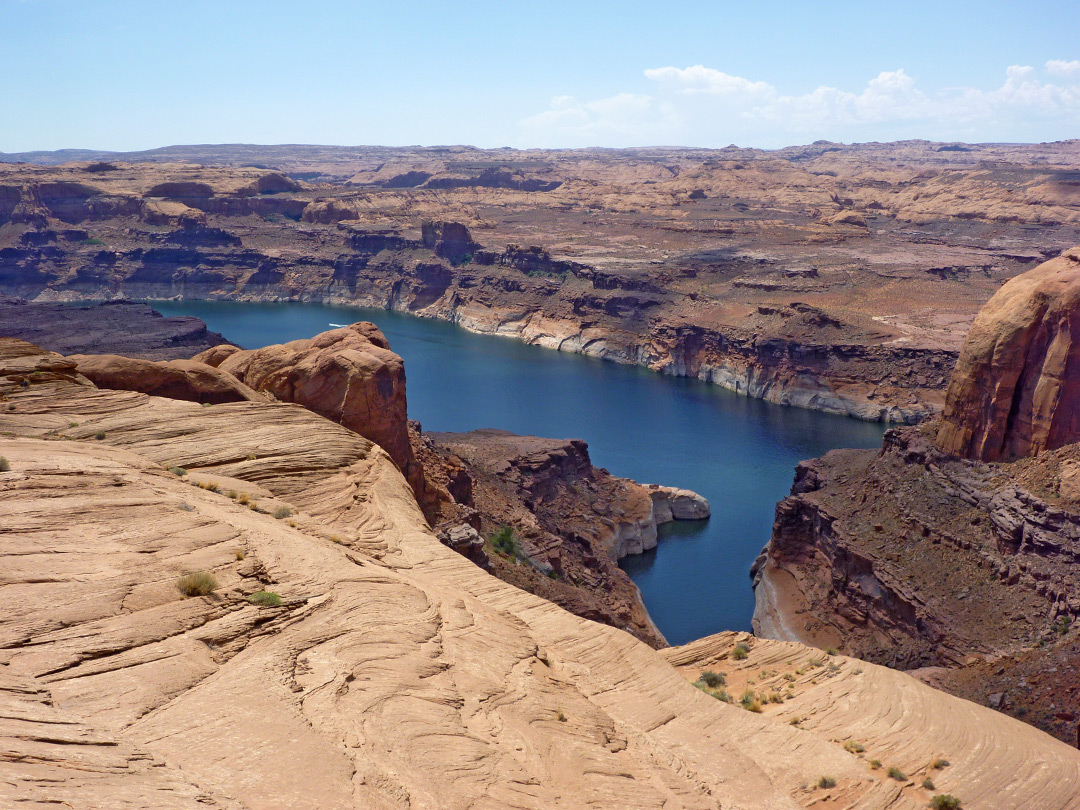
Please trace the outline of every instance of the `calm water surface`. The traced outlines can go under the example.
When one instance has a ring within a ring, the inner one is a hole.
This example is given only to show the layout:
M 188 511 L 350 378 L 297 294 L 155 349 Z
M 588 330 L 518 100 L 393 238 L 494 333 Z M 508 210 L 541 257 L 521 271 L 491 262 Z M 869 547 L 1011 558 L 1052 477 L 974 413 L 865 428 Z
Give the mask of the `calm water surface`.
M 367 319 L 377 324 L 406 363 L 409 414 L 428 430 L 463 431 L 487 426 L 546 437 L 586 439 L 594 464 L 643 483 L 660 483 L 693 489 L 709 499 L 713 515 L 709 521 L 675 523 L 663 528 L 657 550 L 623 560 L 622 565 L 641 589 L 649 613 L 671 644 L 679 644 L 724 629 L 749 630 L 753 606 L 748 569 L 770 535 L 775 503 L 789 492 L 795 463 L 839 447 L 878 447 L 883 426 L 741 397 L 706 383 L 527 345 L 513 339 L 471 334 L 451 324 L 386 311 L 299 303 L 277 304 L 186 301 L 152 303 L 164 315 L 195 315 L 245 349 L 311 336 L 336 325 Z

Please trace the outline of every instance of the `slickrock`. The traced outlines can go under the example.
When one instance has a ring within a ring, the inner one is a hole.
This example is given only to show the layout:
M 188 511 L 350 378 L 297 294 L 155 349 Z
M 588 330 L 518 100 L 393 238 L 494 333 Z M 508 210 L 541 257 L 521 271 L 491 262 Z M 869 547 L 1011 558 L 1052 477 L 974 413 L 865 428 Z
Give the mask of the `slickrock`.
M 987 461 L 1009 460 L 1080 441 L 1080 336 L 1080 248 L 1072 248 L 1056 258 L 1007 282 L 980 311 L 967 336 L 951 382 L 937 442 L 942 450 L 962 457 Z
M 577 617 L 491 576 L 438 541 L 427 527 L 408 484 L 388 454 L 367 440 L 294 404 L 252 401 L 208 406 L 125 391 L 95 389 L 69 373 L 17 383 L 3 370 L 0 452 L 11 465 L 0 477 L 0 544 L 8 609 L 0 621 L 0 696 L 17 689 L 22 714 L 65 726 L 42 733 L 17 719 L 0 722 L 0 743 L 7 752 L 35 748 L 33 756 L 0 756 L 0 792 L 23 805 L 67 801 L 77 805 L 251 808 L 699 808 L 793 810 L 819 798 L 804 788 L 829 773 L 850 808 L 922 808 L 926 792 L 890 783 L 834 742 L 840 720 L 883 731 L 882 755 L 909 768 L 935 740 L 920 736 L 935 720 L 956 719 L 942 752 L 958 763 L 941 781 L 970 808 L 1077 808 L 1080 754 L 1032 730 L 1018 747 L 999 745 L 985 769 L 976 761 L 1001 735 L 983 711 L 901 679 L 886 694 L 837 677 L 838 693 L 809 692 L 806 729 L 722 703 L 695 688 L 655 651 L 621 631 Z M 217 585 L 204 596 L 182 597 L 175 580 L 186 572 L 210 572 Z M 209 478 L 269 492 L 254 504 Z M 258 607 L 246 597 L 271 590 L 283 599 L 279 607 Z M 1013 784 L 987 800 L 981 783 L 1007 777 Z M 67 743 L 73 737 L 105 743 L 108 751 Z
M 78 371 L 100 388 L 136 391 L 157 396 L 211 404 L 262 399 L 261 395 L 231 375 L 205 363 L 192 360 L 155 361 L 109 355 L 72 355 L 70 359 L 77 363 Z
M 312 338 L 245 351 L 212 348 L 192 359 L 213 365 L 255 390 L 269 393 L 281 401 L 297 403 L 377 443 L 387 451 L 409 480 L 422 504 L 428 507 L 433 499 L 427 490 L 422 468 L 415 459 L 408 435 L 405 371 L 401 357 L 392 351 L 381 331 L 371 322 L 359 322 L 349 326 L 324 332 Z

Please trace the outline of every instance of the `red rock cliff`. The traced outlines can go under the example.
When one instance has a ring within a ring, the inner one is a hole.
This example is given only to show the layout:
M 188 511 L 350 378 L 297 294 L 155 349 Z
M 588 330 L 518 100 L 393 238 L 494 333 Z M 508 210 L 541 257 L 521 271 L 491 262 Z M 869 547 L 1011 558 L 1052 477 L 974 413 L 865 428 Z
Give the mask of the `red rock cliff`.
M 421 466 L 416 461 L 409 440 L 407 425 L 405 375 L 403 359 L 391 350 L 385 337 L 373 323 L 359 322 L 346 327 L 328 331 L 311 338 L 247 351 L 218 346 L 193 358 L 229 373 L 251 388 L 270 393 L 281 401 L 297 403 L 375 442 L 385 449 L 409 480 L 422 506 L 430 500 Z
M 981 310 L 969 332 L 949 387 L 942 424 L 937 436 L 937 446 L 944 451 L 962 457 L 987 461 L 1012 460 L 1080 441 L 1080 248 L 1073 249 L 1007 282 Z

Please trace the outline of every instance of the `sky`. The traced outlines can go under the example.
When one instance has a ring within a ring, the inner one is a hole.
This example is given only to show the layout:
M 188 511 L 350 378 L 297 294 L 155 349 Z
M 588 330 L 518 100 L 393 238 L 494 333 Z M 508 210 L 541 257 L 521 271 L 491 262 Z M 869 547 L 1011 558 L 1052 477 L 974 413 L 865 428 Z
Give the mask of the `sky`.
M 745 146 L 774 148 L 824 139 L 849 143 L 906 139 L 1037 142 L 1080 137 L 1080 2 L 951 2 L 705 1 L 449 2 L 369 2 L 201 0 L 0 0 L 0 152 L 75 148 L 134 150 L 189 143 L 285 143 L 414 145 L 467 144 L 483 147 Z

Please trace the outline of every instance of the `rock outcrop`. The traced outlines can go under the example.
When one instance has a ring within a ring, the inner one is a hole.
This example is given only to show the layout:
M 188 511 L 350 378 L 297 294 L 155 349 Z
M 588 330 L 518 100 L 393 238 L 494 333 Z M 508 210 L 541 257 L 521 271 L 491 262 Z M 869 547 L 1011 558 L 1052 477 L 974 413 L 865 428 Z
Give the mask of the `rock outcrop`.
M 119 354 L 124 356 L 157 360 L 181 359 L 214 346 L 225 344 L 225 339 L 220 334 L 209 331 L 200 319 L 192 317 L 164 317 L 147 305 L 128 301 L 111 301 L 103 304 L 81 305 L 28 301 L 0 296 L 0 335 L 25 340 L 43 348 L 63 354 Z
M 465 465 L 471 485 L 469 502 L 479 523 L 476 527 L 489 538 L 488 553 L 495 575 L 562 606 L 571 612 L 624 629 L 652 646 L 667 645 L 646 612 L 636 586 L 616 563 L 620 557 L 656 546 L 658 524 L 675 519 L 669 503 L 683 516 L 708 517 L 708 502 L 693 492 L 663 487 L 646 487 L 593 466 L 585 441 L 551 439 L 513 434 L 502 430 L 485 429 L 462 433 L 425 433 L 432 446 L 423 457 L 425 465 L 432 463 L 431 453 L 449 454 Z
M 772 538 L 755 566 L 755 628 L 760 634 L 836 647 L 872 661 L 907 668 L 934 667 L 933 683 L 1024 718 L 1066 739 L 1075 740 L 1080 709 L 1071 675 L 1058 676 L 1059 664 L 1078 648 L 1069 630 L 1080 615 L 1078 563 L 1080 559 L 1080 386 L 1080 349 L 1071 339 L 1080 327 L 1080 251 L 1075 249 L 1007 283 L 980 312 L 962 351 L 941 423 L 887 432 L 881 452 L 844 450 L 798 465 L 791 495 L 777 506 Z M 1054 679 L 1035 699 L 1034 684 Z
M 982 309 L 969 331 L 950 385 L 937 442 L 941 450 L 966 458 L 988 461 L 1010 460 L 1080 441 L 1080 248 L 1075 248 L 1007 282 Z
M 415 459 L 408 435 L 405 371 L 401 357 L 392 351 L 380 330 L 370 322 L 359 322 L 347 327 L 324 332 L 312 338 L 250 350 L 211 349 L 196 356 L 194 360 L 215 366 L 251 388 L 271 394 L 282 402 L 294 402 L 375 442 L 389 453 L 410 482 L 421 504 L 427 506 L 431 502 L 422 469 Z
M 136 391 L 156 396 L 210 404 L 256 400 L 264 397 L 240 381 L 234 376 L 205 363 L 191 360 L 154 361 L 106 354 L 102 355 L 73 355 L 69 358 L 77 364 L 77 370 L 100 388 Z

